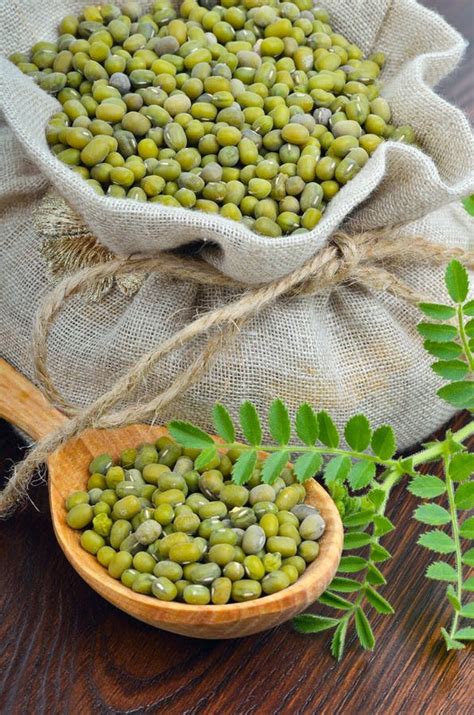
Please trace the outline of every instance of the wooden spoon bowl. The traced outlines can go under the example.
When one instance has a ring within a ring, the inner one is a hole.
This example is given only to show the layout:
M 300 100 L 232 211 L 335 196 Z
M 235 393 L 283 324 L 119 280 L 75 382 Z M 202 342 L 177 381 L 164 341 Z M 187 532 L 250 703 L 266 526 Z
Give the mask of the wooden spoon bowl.
M 244 637 L 279 625 L 304 610 L 324 592 L 334 576 L 341 556 L 343 536 L 342 524 L 336 506 L 326 491 L 314 480 L 306 481 L 307 503 L 318 507 L 326 523 L 325 533 L 319 542 L 320 552 L 317 558 L 294 584 L 282 591 L 250 602 L 221 605 L 196 606 L 175 602 L 164 602 L 146 595 L 137 594 L 110 576 L 94 557 L 83 550 L 79 542 L 80 533 L 69 528 L 66 522 L 65 498 L 74 490 L 84 490 L 88 475 L 88 464 L 97 455 L 106 452 L 116 457 L 125 446 L 133 446 L 141 442 L 153 441 L 167 433 L 167 428 L 147 425 L 133 425 L 128 427 L 110 430 L 88 430 L 56 452 L 49 459 L 49 492 L 52 522 L 58 542 L 71 565 L 94 590 L 111 603 L 128 614 L 155 627 L 190 637 L 213 639 Z M 41 393 L 25 378 L 0 359 L 0 415 L 37 440 L 62 423 L 66 418 L 47 403 Z

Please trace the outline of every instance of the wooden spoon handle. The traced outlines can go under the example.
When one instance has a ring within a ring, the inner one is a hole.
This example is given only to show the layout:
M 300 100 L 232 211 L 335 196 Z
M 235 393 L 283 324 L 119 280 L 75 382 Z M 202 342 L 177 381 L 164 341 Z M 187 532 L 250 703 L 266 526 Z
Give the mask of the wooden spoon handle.
M 60 426 L 67 418 L 48 403 L 46 399 L 39 390 L 25 377 L 2 359 L 0 359 L 0 416 L 24 432 L 37 441 Z

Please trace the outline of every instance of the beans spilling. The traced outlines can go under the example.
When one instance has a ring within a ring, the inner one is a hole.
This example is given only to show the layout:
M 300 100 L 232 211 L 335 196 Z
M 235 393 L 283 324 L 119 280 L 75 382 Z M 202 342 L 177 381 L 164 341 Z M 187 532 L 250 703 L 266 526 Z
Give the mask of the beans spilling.
M 177 11 L 170 0 L 157 0 L 145 15 L 139 2 L 126 0 L 121 7 L 111 4 L 85 7 L 80 17 L 68 16 L 60 23 L 58 42 L 37 42 L 29 53 L 16 52 L 10 59 L 60 101 L 63 109 L 51 118 L 45 134 L 57 158 L 83 177 L 97 194 L 212 212 L 243 223 L 259 234 L 272 237 L 309 231 L 318 224 L 330 199 L 360 171 L 383 140 L 414 142 L 413 130 L 407 126 L 394 127 L 388 102 L 379 95 L 383 53 L 365 58 L 361 49 L 331 28 L 327 11 L 313 5 L 312 0 L 222 0 L 220 5 L 211 0 L 184 0 Z
M 292 470 L 288 466 L 272 485 L 261 483 L 261 463 L 257 465 L 247 485 L 233 484 L 230 477 L 233 464 L 241 453 L 238 449 L 230 450 L 200 470 L 195 469 L 194 461 L 200 453 L 196 450 L 183 450 L 168 437 L 162 437 L 154 444 L 145 444 L 136 449 L 126 449 L 122 452 L 119 465 L 114 465 L 111 456 L 104 454 L 97 457 L 90 463 L 87 490 L 74 492 L 66 500 L 67 522 L 70 527 L 81 530 L 80 544 L 88 553 L 93 554 L 110 575 L 137 593 L 152 595 L 163 602 L 176 600 L 191 604 L 222 604 L 248 601 L 283 590 L 295 582 L 319 553 L 318 540 L 325 530 L 325 522 L 316 508 L 304 502 L 306 493 L 304 486 L 296 482 Z

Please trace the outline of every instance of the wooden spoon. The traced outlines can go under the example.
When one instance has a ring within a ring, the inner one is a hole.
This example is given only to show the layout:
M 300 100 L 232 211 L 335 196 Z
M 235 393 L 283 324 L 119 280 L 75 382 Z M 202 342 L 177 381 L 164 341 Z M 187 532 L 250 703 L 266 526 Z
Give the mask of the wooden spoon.
M 151 625 L 175 633 L 197 638 L 216 639 L 242 637 L 271 628 L 284 622 L 305 609 L 321 595 L 334 577 L 341 556 L 343 536 L 342 524 L 336 506 L 325 490 L 315 481 L 306 482 L 307 502 L 317 507 L 326 521 L 325 533 L 320 540 L 320 553 L 295 584 L 282 591 L 250 602 L 221 605 L 197 606 L 174 602 L 163 602 L 149 596 L 135 593 L 110 576 L 94 557 L 83 550 L 79 542 L 79 533 L 68 527 L 66 520 L 65 499 L 72 491 L 84 489 L 88 475 L 88 463 L 97 455 L 106 452 L 116 457 L 125 446 L 132 446 L 145 441 L 153 441 L 167 433 L 166 428 L 141 424 L 111 430 L 88 430 L 56 452 L 49 459 L 49 492 L 52 521 L 58 542 L 71 565 L 94 590 L 111 603 L 132 616 Z M 37 441 L 65 422 L 66 417 L 49 405 L 39 390 L 4 361 L 0 359 L 0 415 Z

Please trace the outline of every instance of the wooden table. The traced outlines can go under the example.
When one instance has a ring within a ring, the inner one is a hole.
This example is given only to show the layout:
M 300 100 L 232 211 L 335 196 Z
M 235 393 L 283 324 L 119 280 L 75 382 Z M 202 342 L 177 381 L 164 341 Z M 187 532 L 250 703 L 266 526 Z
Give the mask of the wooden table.
M 186 715 L 261 715 L 321 713 L 369 714 L 404 713 L 415 715 L 423 712 L 463 715 L 474 712 L 468 651 L 446 653 L 437 628 L 449 618 L 442 583 L 427 581 L 423 576 L 429 557 L 423 548 L 415 546 L 419 525 L 410 518 L 416 503 L 403 489 L 396 492 L 388 514 L 399 527 L 383 542 L 397 556 L 384 570 L 388 583 L 383 592 L 397 610 L 393 617 L 372 617 L 378 645 L 375 653 L 362 652 L 351 636 L 345 660 L 339 666 L 328 654 L 328 636 L 298 636 L 288 624 L 262 634 L 240 640 L 215 642 L 186 639 L 149 628 L 111 607 L 86 586 L 67 563 L 53 537 L 44 486 L 31 489 L 32 506 L 1 526 L 0 566 L 1 582 L 0 648 L 0 712 L 10 715 L 109 713 L 160 713 Z M 442 84 L 444 95 L 474 115 L 474 58 L 471 51 L 460 70 Z M 449 21 L 472 38 L 473 16 L 471 0 L 425 0 L 426 5 L 439 9 Z M 21 459 L 24 448 L 7 424 L 0 423 L 0 472 L 5 475 L 13 460 Z M 462 414 L 451 423 L 455 430 L 467 421 Z

